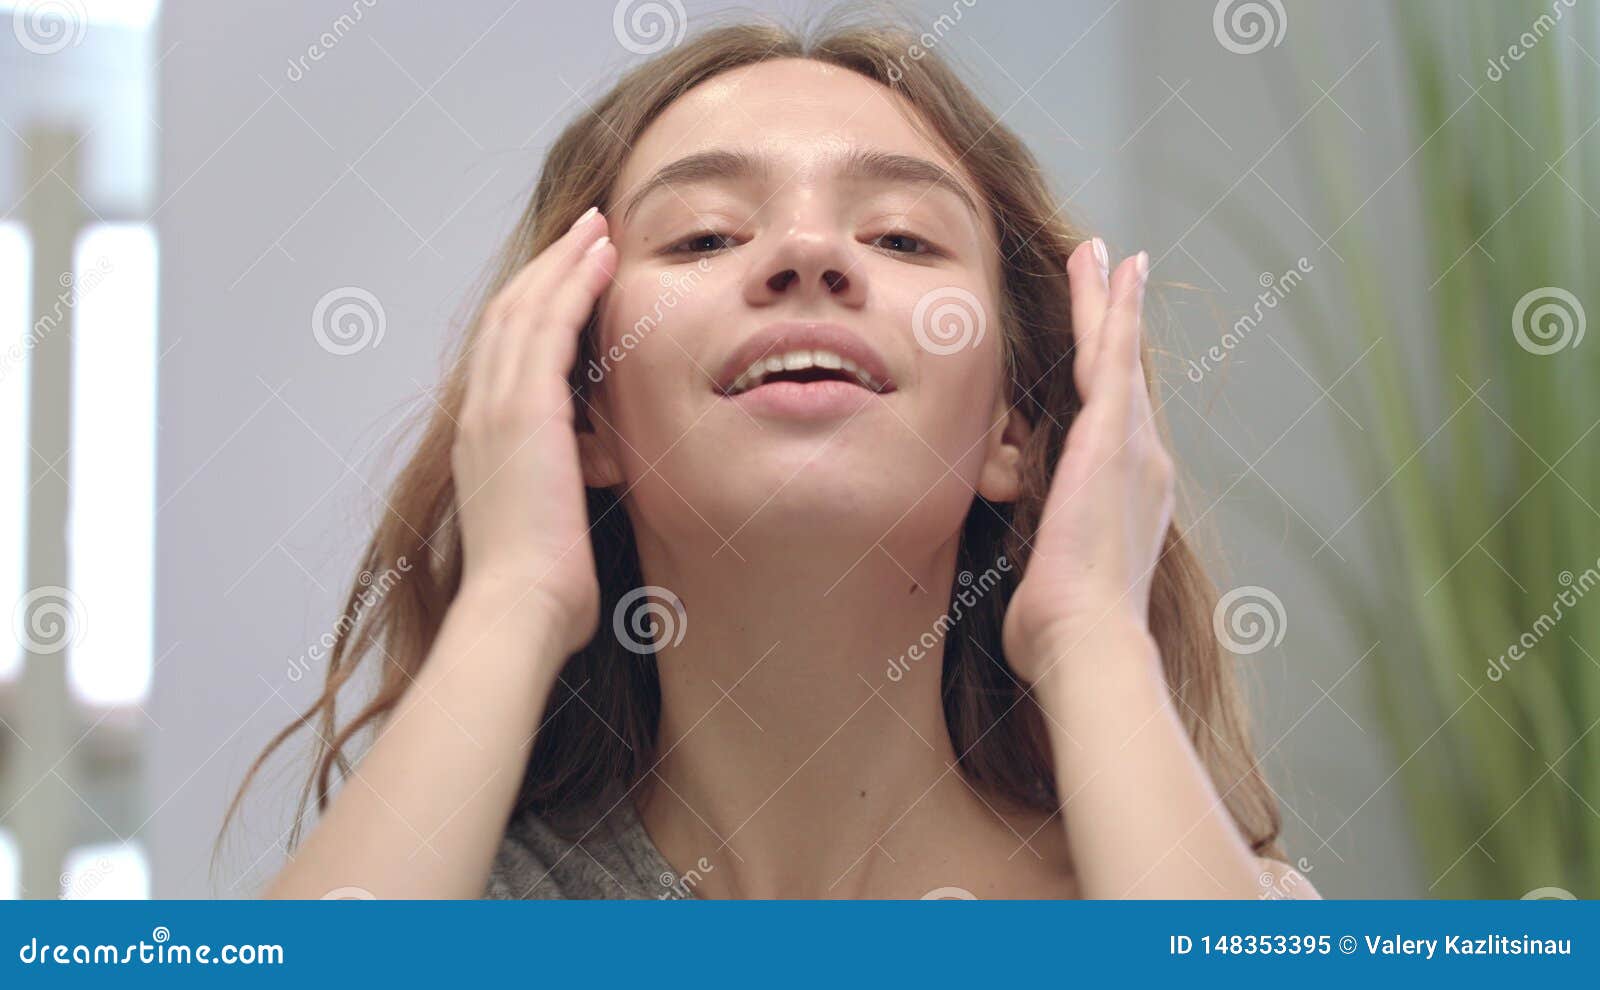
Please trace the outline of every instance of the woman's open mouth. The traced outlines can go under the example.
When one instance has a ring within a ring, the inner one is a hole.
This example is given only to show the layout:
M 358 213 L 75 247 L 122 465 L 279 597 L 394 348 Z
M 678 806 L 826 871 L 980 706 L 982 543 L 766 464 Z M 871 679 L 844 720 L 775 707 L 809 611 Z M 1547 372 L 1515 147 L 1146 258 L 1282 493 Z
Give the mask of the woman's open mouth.
M 771 417 L 801 419 L 827 419 L 856 414 L 867 404 L 897 390 L 884 360 L 868 342 L 853 331 L 837 324 L 789 322 L 770 325 L 740 343 L 722 364 L 715 388 L 720 396 L 739 403 L 748 413 Z
M 724 391 L 725 395 L 733 396 L 770 384 L 785 382 L 803 385 L 831 381 L 857 386 L 879 394 L 890 390 L 886 382 L 880 381 L 850 358 L 825 349 L 800 349 L 781 354 L 771 354 L 756 360 L 735 378 Z

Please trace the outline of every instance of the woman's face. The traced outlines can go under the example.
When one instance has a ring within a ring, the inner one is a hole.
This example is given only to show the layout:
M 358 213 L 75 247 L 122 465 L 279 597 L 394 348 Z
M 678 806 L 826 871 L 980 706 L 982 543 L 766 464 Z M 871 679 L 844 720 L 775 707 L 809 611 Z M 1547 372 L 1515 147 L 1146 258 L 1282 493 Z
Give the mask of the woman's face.
M 589 459 L 590 482 L 625 487 L 634 521 L 674 541 L 704 541 L 714 551 L 760 538 L 817 546 L 818 539 L 894 545 L 947 539 L 956 532 L 976 492 L 1002 501 L 1014 496 L 1015 452 L 1007 422 L 997 291 L 1000 261 L 985 203 L 956 160 L 913 127 L 909 109 L 890 90 L 855 73 L 805 60 L 780 60 L 731 71 L 699 85 L 672 104 L 637 140 L 614 191 L 607 218 L 620 256 L 613 286 L 600 302 L 600 358 L 585 368 L 596 431 Z

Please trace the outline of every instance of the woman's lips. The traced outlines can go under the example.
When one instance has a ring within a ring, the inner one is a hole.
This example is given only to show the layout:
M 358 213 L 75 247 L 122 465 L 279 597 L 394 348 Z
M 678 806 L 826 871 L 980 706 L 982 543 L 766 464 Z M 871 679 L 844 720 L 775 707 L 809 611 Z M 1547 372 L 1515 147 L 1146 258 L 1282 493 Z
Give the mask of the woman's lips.
M 892 391 L 896 386 L 883 358 L 867 340 L 847 327 L 833 323 L 789 321 L 770 324 L 740 342 L 724 360 L 714 378 L 713 387 L 724 394 L 741 391 L 734 384 L 758 362 L 784 358 L 797 354 L 809 355 L 812 361 L 820 361 L 824 353 L 830 363 L 826 367 L 833 369 L 847 362 L 877 385 L 879 391 Z M 831 377 L 851 377 L 843 372 Z
M 825 379 L 807 382 L 780 380 L 768 382 L 746 391 L 725 398 L 753 416 L 801 420 L 825 420 L 853 416 L 883 396 L 857 384 L 837 379 Z

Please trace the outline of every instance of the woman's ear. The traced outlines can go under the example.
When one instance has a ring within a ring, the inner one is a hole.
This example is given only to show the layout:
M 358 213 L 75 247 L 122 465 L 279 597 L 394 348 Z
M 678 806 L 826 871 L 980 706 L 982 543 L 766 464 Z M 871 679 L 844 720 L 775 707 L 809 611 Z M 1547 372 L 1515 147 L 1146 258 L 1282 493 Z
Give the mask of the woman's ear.
M 592 488 L 609 488 L 622 483 L 621 467 L 604 442 L 593 430 L 579 429 L 577 433 L 578 446 L 584 486 Z
M 1033 428 L 1019 408 L 1008 404 L 1003 392 L 998 398 L 992 421 L 996 424 L 989 436 L 986 456 L 977 486 L 978 494 L 991 502 L 1008 503 L 1017 500 L 1021 489 L 1022 455 Z
M 574 422 L 578 445 L 580 463 L 584 486 L 592 488 L 609 488 L 622 483 L 622 472 L 619 462 L 607 441 L 595 427 L 594 422 L 597 414 L 602 423 L 607 423 L 601 410 L 605 404 L 604 397 L 596 389 L 585 402 L 589 410 L 578 410 L 581 414 L 593 409 L 591 414 L 579 415 Z

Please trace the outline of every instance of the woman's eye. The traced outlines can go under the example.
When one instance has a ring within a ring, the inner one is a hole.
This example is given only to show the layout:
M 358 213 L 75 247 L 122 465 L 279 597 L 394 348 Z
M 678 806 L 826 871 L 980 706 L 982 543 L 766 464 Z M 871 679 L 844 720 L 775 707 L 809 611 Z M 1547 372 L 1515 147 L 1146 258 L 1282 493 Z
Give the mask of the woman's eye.
M 678 244 L 674 250 L 685 253 L 710 253 L 727 249 L 735 246 L 730 236 L 709 232 L 694 235 Z
M 929 252 L 929 246 L 920 239 L 909 234 L 895 232 L 882 235 L 874 240 L 874 244 L 896 253 L 920 254 Z

